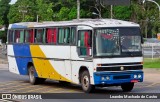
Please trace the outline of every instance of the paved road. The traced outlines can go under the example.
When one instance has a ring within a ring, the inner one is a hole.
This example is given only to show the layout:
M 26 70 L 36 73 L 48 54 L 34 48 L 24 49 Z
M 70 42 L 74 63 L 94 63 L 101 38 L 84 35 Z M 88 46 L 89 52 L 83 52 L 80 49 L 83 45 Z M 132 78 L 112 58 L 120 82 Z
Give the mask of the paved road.
M 83 93 L 80 86 L 71 84 L 69 85 L 64 86 L 64 85 L 57 82 L 56 81 L 48 80 L 43 84 L 39 85 L 32 85 L 29 83 L 28 76 L 22 76 L 11 73 L 7 70 L 7 66 L 5 65 L 0 65 L 0 93 Z M 142 83 L 139 83 L 135 84 L 135 88 L 134 89 L 131 93 L 160 93 L 160 72 L 159 70 L 155 70 L 145 69 L 145 76 L 144 80 L 146 80 Z M 112 94 L 119 93 L 123 93 L 120 87 L 111 87 L 107 88 L 97 88 L 95 92 L 98 95 Z M 93 100 L 92 102 L 107 102 L 103 100 L 96 100 L 98 101 Z M 149 101 L 151 100 L 141 100 L 141 102 L 144 102 Z M 60 102 L 67 101 L 67 100 L 62 100 L 58 102 Z M 129 102 L 125 100 L 124 100 L 122 102 Z M 28 102 L 29 100 L 25 101 L 22 102 Z M 68 102 L 70 102 L 70 100 L 69 99 Z M 55 100 L 56 102 L 58 101 L 56 100 Z M 72 102 L 74 102 L 73 99 Z M 112 101 L 114 102 L 116 100 Z M 31 102 L 34 100 L 30 101 Z M 51 101 L 53 102 L 53 100 Z M 77 101 L 79 101 L 78 99 Z M 122 101 L 118 101 L 120 102 Z M 152 101 L 153 102 L 153 99 Z M 154 101 L 155 102 L 156 100 Z

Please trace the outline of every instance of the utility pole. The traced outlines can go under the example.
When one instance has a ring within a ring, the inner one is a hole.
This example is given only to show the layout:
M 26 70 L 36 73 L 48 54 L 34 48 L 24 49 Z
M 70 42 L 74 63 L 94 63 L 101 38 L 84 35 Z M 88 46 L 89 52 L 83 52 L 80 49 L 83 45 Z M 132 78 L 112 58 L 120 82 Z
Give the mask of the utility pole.
M 110 10 L 111 14 L 111 19 L 113 19 L 113 5 L 111 5 L 111 12 Z
M 37 15 L 37 24 L 39 21 L 39 15 Z
M 77 0 L 77 19 L 80 19 L 80 0 Z

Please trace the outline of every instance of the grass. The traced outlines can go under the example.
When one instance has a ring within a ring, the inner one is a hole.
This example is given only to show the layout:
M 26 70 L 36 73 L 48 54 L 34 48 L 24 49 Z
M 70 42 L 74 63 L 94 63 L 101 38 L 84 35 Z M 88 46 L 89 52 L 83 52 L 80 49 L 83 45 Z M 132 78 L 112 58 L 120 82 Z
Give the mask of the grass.
M 144 61 L 144 68 L 160 68 L 160 58 L 150 59 L 152 58 L 145 58 Z

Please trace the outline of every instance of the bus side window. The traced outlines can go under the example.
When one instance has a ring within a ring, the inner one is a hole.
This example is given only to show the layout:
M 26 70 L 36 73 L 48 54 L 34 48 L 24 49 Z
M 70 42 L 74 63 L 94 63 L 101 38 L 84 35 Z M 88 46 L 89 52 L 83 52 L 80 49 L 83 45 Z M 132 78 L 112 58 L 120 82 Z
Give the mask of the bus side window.
M 15 39 L 14 41 L 17 43 L 23 43 L 24 41 L 24 30 L 15 30 L 15 37 L 14 35 Z
M 70 42 L 70 28 L 59 28 L 58 31 L 58 43 L 61 44 L 69 44 Z
M 30 35 L 29 41 L 30 43 L 34 43 L 34 34 L 33 29 L 29 31 L 29 35 Z
M 92 36 L 91 31 L 79 31 L 78 36 L 78 46 L 80 50 L 79 53 L 80 56 L 90 56 L 91 54 L 92 40 Z
M 33 30 L 25 30 L 25 43 L 33 43 Z
M 44 42 L 44 38 L 45 30 L 43 29 L 37 29 L 36 32 L 35 39 L 35 43 L 43 43 Z
M 65 37 L 64 42 L 67 44 L 71 43 L 70 42 L 70 29 L 69 28 L 65 28 Z
M 55 28 L 51 28 L 47 29 L 47 43 L 51 43 L 56 44 L 57 40 L 57 29 Z
M 76 34 L 76 28 L 74 27 L 71 28 L 71 33 L 70 40 L 71 44 L 75 44 L 76 38 L 75 40 L 76 36 L 75 38 Z
M 64 42 L 64 29 L 63 28 L 59 28 L 58 31 L 58 42 L 59 44 L 63 44 Z

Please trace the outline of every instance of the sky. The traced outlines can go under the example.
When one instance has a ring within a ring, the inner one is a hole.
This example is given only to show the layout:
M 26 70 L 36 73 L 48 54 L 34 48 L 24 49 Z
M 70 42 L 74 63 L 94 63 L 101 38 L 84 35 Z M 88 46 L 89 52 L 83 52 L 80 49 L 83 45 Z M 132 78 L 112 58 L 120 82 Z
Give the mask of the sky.
M 11 0 L 11 3 L 9 4 L 14 4 L 17 0 Z

